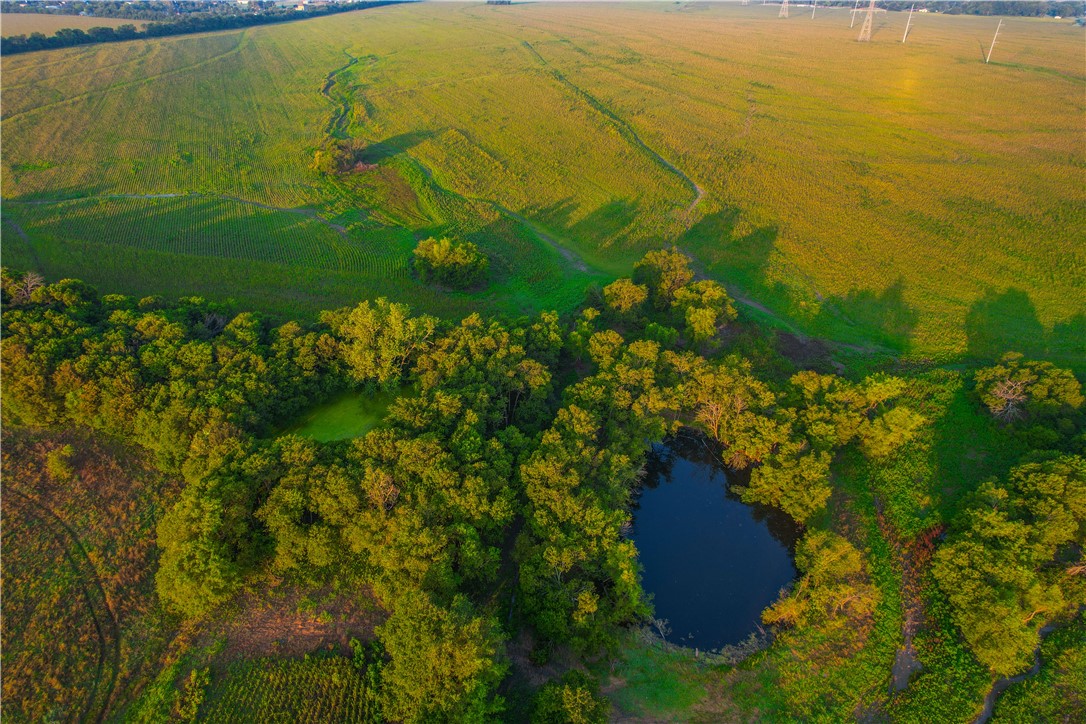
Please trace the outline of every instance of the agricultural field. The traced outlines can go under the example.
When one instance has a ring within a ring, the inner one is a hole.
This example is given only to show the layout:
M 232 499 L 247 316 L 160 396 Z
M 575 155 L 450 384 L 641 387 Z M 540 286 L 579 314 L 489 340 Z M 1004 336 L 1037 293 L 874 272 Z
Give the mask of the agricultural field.
M 85 30 L 95 27 L 119 27 L 127 24 L 141 28 L 147 24 L 142 21 L 103 17 L 94 17 L 71 15 L 58 15 L 38 13 L 1 13 L 0 18 L 0 36 L 6 37 L 18 35 L 29 35 L 33 33 L 41 33 L 48 36 L 55 34 L 58 30 L 68 28 Z
M 4 59 L 4 253 L 15 265 L 35 265 L 49 276 L 80 276 L 110 292 L 185 289 L 225 297 L 218 273 L 229 273 L 238 289 L 230 296 L 280 314 L 303 313 L 382 293 L 452 317 L 471 307 L 519 312 L 573 306 L 586 285 L 624 274 L 646 249 L 674 243 L 695 256 L 701 271 L 726 283 L 750 312 L 780 326 L 870 349 L 942 358 L 988 357 L 1009 347 L 1078 364 L 1086 329 L 1086 207 L 1083 196 L 1081 28 L 1050 20 L 1007 19 L 990 65 L 980 57 L 994 27 L 987 17 L 918 16 L 907 44 L 900 44 L 905 14 L 879 14 L 871 44 L 856 44 L 846 11 L 834 8 L 778 20 L 776 8 L 719 5 L 563 5 L 542 3 L 500 7 L 453 4 L 399 6 L 245 31 L 67 49 Z M 468 237 L 493 257 L 494 283 L 474 295 L 422 291 L 407 275 L 412 241 L 437 234 Z M 333 138 L 364 143 L 362 170 L 331 176 L 315 170 L 314 153 Z
M 258 659 L 233 666 L 208 688 L 200 720 L 210 722 L 299 721 L 330 722 L 381 722 L 375 690 L 366 677 L 366 672 L 353 665 L 349 658 L 333 657 L 308 657 L 303 660 L 285 659 Z

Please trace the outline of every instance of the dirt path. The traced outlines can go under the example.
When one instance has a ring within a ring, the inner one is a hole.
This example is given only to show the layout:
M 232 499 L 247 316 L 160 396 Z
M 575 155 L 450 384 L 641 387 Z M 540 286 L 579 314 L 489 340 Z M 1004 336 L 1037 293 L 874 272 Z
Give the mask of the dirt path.
M 374 601 L 363 594 L 334 593 L 329 589 L 305 590 L 287 586 L 278 586 L 270 590 L 265 589 L 245 594 L 238 599 L 236 611 L 225 620 L 218 620 L 202 634 L 209 639 L 223 638 L 226 644 L 221 661 L 228 662 L 238 659 L 271 656 L 299 656 L 323 649 L 332 649 L 344 654 L 351 654 L 350 639 L 368 640 L 373 638 L 374 628 L 385 620 L 387 615 Z
M 28 234 L 15 222 L 8 217 L 4 217 L 3 222 L 8 224 L 20 238 L 24 241 L 36 268 L 40 271 L 44 271 L 44 267 Z
M 688 219 L 705 195 L 705 191 L 683 171 L 648 145 L 626 121 L 598 99 L 572 82 L 553 66 L 527 41 L 522 41 L 522 45 L 545 70 L 561 84 L 567 88 L 614 125 L 622 137 L 643 152 L 658 165 L 678 177 L 694 195 L 684 212 Z
M 82 721 L 104 721 L 110 705 L 120 666 L 120 635 L 118 623 L 111 608 L 98 572 L 76 532 L 50 508 L 32 497 L 8 487 L 4 492 L 20 502 L 24 514 L 39 521 L 59 543 L 64 551 L 64 555 L 80 583 L 80 589 L 94 625 L 99 642 L 99 651 L 93 686 L 79 718 Z
M 1034 662 L 1029 670 L 1015 676 L 1000 679 L 994 682 L 984 701 L 984 706 L 981 712 L 972 724 L 983 724 L 989 720 L 993 714 L 995 704 L 1000 694 L 1012 685 L 1026 680 L 1038 674 L 1042 664 L 1041 653 L 1041 643 L 1046 635 L 1058 628 L 1054 623 L 1041 628 L 1039 632 L 1041 639 L 1034 651 Z

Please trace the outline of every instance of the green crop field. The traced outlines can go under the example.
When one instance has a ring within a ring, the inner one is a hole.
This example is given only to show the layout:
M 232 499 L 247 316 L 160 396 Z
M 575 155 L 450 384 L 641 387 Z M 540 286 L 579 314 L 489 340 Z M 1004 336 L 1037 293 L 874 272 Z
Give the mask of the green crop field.
M 354 667 L 349 659 L 338 657 L 314 658 L 303 660 L 281 659 L 260 659 L 235 665 L 228 670 L 223 678 L 211 684 L 200 719 L 210 722 L 296 721 L 356 722 L 380 721 L 375 709 L 375 694 L 363 672 Z
M 905 14 L 879 14 L 872 43 L 859 44 L 843 8 L 777 19 L 777 7 L 682 4 L 530 4 L 503 6 L 426 3 L 231 32 L 89 46 L 3 59 L 3 252 L 6 265 L 87 279 L 106 292 L 199 294 L 242 301 L 280 315 L 305 313 L 382 294 L 452 317 L 476 309 L 518 312 L 574 306 L 586 286 L 625 274 L 646 249 L 675 243 L 695 257 L 701 271 L 726 283 L 748 309 L 783 326 L 854 345 L 942 359 L 991 356 L 1009 348 L 1079 364 L 1086 355 L 1086 194 L 1084 188 L 1082 30 L 1065 21 L 1007 19 L 989 65 L 981 58 L 996 24 L 990 17 L 917 15 L 908 44 L 900 43 Z M 446 292 L 421 286 L 408 271 L 414 241 L 438 234 L 471 239 L 492 258 L 492 283 L 481 292 Z M 327 176 L 314 168 L 315 152 L 335 139 L 364 143 L 363 163 L 351 173 Z

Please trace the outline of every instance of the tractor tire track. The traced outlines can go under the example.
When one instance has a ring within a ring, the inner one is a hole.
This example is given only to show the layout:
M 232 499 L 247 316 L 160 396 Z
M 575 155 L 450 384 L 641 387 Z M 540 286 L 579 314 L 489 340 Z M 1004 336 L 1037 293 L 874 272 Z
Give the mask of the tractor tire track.
M 322 217 L 314 209 L 281 207 L 241 198 L 227 194 L 220 194 L 197 192 L 182 193 L 136 194 L 114 194 L 75 196 L 59 199 L 9 200 L 0 199 L 0 203 L 31 205 L 56 205 L 74 202 L 94 200 L 104 201 L 129 199 L 144 200 L 190 198 L 230 201 L 267 210 L 304 216 L 335 231 L 342 237 L 347 238 L 348 231 L 347 227 L 332 222 Z
M 5 122 L 28 116 L 46 110 L 72 103 L 99 95 L 103 95 L 135 86 L 146 84 L 165 78 L 184 73 L 211 64 L 231 55 L 239 53 L 246 48 L 248 39 L 246 31 L 242 30 L 238 35 L 238 42 L 231 48 L 190 64 L 169 69 L 162 72 L 134 79 L 105 87 L 70 96 L 60 100 L 48 103 L 11 114 L 0 119 Z
M 102 722 L 106 718 L 118 675 L 120 664 L 120 631 L 116 617 L 111 608 L 99 574 L 77 534 L 65 521 L 50 508 L 31 496 L 9 488 L 6 492 L 27 504 L 23 511 L 28 517 L 37 519 L 59 543 L 69 564 L 79 580 L 81 592 L 91 616 L 100 644 L 99 654 L 94 679 L 94 685 L 78 720 Z M 104 669 L 109 668 L 107 684 L 103 687 Z M 95 705 L 101 697 L 99 712 L 94 713 Z M 100 610 L 95 600 L 95 593 L 101 600 Z
M 2 217 L 0 220 L 10 226 L 25 244 L 36 268 L 40 272 L 44 273 L 44 268 L 35 248 L 29 236 L 22 227 L 8 217 Z
M 673 163 L 665 158 L 643 141 L 634 129 L 622 118 L 615 113 L 605 104 L 572 82 L 553 66 L 527 41 L 522 41 L 522 45 L 545 70 L 557 81 L 609 121 L 624 139 L 647 155 L 654 163 L 680 179 L 694 196 L 684 213 L 689 217 L 705 195 L 705 190 Z

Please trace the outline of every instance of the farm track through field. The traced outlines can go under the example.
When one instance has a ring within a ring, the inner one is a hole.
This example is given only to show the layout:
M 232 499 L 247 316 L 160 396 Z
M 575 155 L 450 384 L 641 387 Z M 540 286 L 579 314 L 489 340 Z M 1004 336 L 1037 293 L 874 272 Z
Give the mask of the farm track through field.
M 2 122 L 12 120 L 49 109 L 99 95 L 103 95 L 130 87 L 149 83 L 159 79 L 191 71 L 215 62 L 244 49 L 248 39 L 246 31 L 242 30 L 239 34 L 238 42 L 231 48 L 191 64 L 168 69 L 160 73 L 137 78 L 90 91 L 73 95 L 63 99 L 24 110 L 2 118 Z
M 104 721 L 112 698 L 120 665 L 120 634 L 119 627 L 97 570 L 76 532 L 58 515 L 49 507 L 32 497 L 9 487 L 5 492 L 26 504 L 22 511 L 29 517 L 37 519 L 61 545 L 67 560 L 78 580 L 100 642 L 99 653 L 93 686 L 80 717 L 80 721 Z M 101 698 L 100 710 L 94 714 L 95 704 Z M 107 676 L 109 681 L 103 686 L 103 680 Z M 96 596 L 101 598 L 99 606 Z M 103 673 L 108 666 L 109 673 Z
M 488 205 L 496 211 L 526 228 L 535 236 L 554 250 L 574 268 L 583 273 L 593 273 L 592 269 L 580 256 L 561 240 L 540 228 L 525 217 L 489 199 L 467 196 L 439 184 L 434 177 L 432 170 L 413 157 L 412 160 L 430 182 L 439 192 L 453 196 L 465 202 Z
M 704 189 L 694 181 L 683 171 L 645 143 L 633 128 L 622 118 L 601 101 L 575 84 L 550 63 L 527 41 L 522 41 L 522 46 L 539 62 L 552 77 L 612 123 L 623 138 L 649 156 L 655 163 L 676 176 L 690 189 L 694 196 L 684 213 L 689 217 L 705 195 Z
M 3 216 L 2 221 L 10 226 L 14 231 L 24 242 L 37 269 L 42 270 L 42 264 L 40 258 L 37 253 L 29 236 L 18 224 L 9 218 Z
M 9 200 L 6 203 L 30 205 L 55 205 L 78 201 L 99 200 L 146 199 L 144 200 L 187 198 L 199 198 L 230 201 L 272 211 L 301 215 L 322 224 L 335 231 L 343 237 L 347 239 L 348 230 L 345 226 L 334 223 L 322 217 L 314 209 L 280 207 L 225 194 L 214 194 L 202 192 L 182 193 L 136 194 L 113 194 L 82 196 L 76 196 L 60 199 Z M 25 232 L 20 231 L 20 235 L 26 240 Z M 0 203 L 6 202 L 1 198 Z

